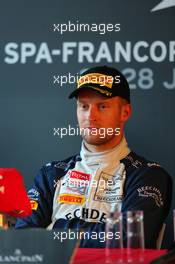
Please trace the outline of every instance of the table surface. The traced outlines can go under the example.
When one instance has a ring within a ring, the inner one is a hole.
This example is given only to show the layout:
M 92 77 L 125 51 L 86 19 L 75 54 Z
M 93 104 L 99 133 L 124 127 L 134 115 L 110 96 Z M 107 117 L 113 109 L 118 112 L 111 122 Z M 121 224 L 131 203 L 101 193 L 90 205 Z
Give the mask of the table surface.
M 73 258 L 72 263 L 73 264 L 81 264 L 85 263 L 86 264 L 90 263 L 92 264 L 115 263 L 115 264 L 119 263 L 123 264 L 127 263 L 136 264 L 142 263 L 143 264 L 148 264 L 154 259 L 166 253 L 166 250 L 157 250 L 147 249 L 143 250 L 137 249 L 133 249 L 129 251 L 127 249 L 123 249 L 122 251 L 118 249 L 114 249 L 110 250 L 110 252 L 108 258 L 106 257 L 106 253 L 105 249 L 89 248 L 78 248 Z

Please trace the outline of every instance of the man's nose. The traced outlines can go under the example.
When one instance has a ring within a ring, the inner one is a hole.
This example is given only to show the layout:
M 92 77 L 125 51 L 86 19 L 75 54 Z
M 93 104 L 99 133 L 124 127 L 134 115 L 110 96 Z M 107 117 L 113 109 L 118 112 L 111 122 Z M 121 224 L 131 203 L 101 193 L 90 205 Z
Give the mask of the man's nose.
M 89 108 L 88 115 L 88 119 L 91 120 L 97 120 L 97 110 L 95 106 L 90 106 Z

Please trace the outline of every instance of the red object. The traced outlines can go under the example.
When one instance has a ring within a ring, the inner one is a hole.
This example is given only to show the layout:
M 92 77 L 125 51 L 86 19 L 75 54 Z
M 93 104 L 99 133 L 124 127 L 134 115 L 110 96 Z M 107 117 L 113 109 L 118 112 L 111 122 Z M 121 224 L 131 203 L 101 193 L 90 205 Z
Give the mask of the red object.
M 30 202 L 25 189 L 22 175 L 20 173 L 17 169 L 13 168 L 0 168 L 0 212 L 2 213 L 6 213 L 12 216 L 17 217 L 23 217 L 28 216 L 32 214 Z
M 125 264 L 130 263 L 135 264 L 147 264 L 151 262 L 154 259 L 166 253 L 168 251 L 164 250 L 158 250 L 144 249 L 146 250 L 134 249 L 130 250 L 130 254 L 128 256 L 128 252 L 126 248 L 125 247 L 122 251 L 122 255 L 120 249 L 114 249 L 110 250 L 110 261 L 106 263 L 119 263 L 116 261 L 122 258 L 123 262 L 120 263 Z M 72 264 L 85 264 L 83 263 L 90 264 L 105 264 L 105 249 L 87 248 L 80 248 L 76 251 Z M 132 259 L 132 262 L 128 262 L 128 258 Z M 143 262 L 139 262 L 139 258 L 141 258 Z

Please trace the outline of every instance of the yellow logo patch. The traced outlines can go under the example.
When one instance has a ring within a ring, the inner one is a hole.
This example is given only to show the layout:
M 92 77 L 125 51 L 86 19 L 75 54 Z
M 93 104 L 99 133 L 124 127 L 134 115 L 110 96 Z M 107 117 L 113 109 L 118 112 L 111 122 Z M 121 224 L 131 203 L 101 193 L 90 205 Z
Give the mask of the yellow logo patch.
M 85 197 L 81 195 L 69 194 L 60 194 L 58 198 L 58 202 L 61 203 L 76 204 L 82 205 L 85 201 Z
M 79 88 L 83 85 L 88 83 L 89 84 L 99 84 L 101 86 L 105 86 L 109 88 L 112 88 L 113 80 L 114 80 L 113 76 L 110 76 L 98 73 L 91 73 L 80 77 L 77 84 L 77 88 Z
M 37 202 L 34 200 L 30 200 L 31 208 L 33 210 L 37 210 L 38 206 L 38 202 Z

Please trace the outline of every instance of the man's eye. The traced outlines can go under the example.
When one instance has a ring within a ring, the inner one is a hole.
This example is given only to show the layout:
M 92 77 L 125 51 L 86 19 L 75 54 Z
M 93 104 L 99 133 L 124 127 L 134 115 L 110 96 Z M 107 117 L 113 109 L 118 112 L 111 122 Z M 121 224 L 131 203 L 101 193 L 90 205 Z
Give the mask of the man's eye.
M 88 106 L 84 104 L 80 106 L 80 107 L 84 110 L 88 108 Z
M 104 104 L 102 104 L 98 107 L 100 107 L 100 109 L 105 109 L 107 106 Z

